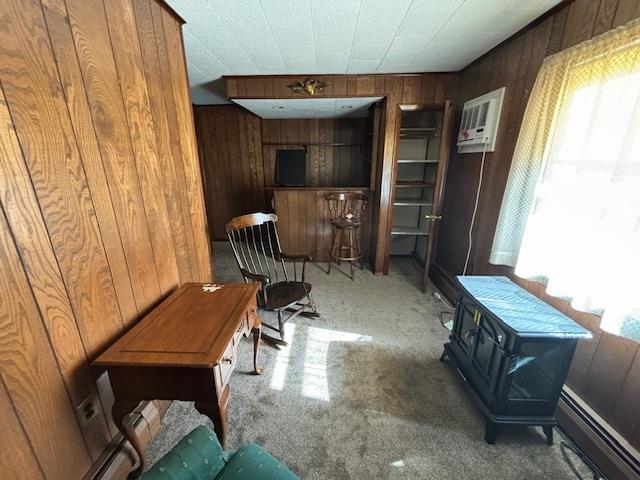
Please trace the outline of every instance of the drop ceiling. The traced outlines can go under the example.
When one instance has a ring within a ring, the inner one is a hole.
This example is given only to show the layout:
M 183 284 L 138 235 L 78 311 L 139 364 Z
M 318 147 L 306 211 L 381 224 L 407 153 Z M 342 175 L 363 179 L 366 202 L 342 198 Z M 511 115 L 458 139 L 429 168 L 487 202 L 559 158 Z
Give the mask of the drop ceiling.
M 384 97 L 358 97 L 356 98 L 318 98 L 288 99 L 238 99 L 233 101 L 264 119 L 307 118 L 355 118 L 368 116 L 370 106 Z
M 221 75 L 410 73 L 427 72 L 458 71 L 542 14 L 561 0 L 168 0 L 169 4 L 185 19 L 184 38 L 193 102 L 197 104 L 228 103 L 224 97 Z

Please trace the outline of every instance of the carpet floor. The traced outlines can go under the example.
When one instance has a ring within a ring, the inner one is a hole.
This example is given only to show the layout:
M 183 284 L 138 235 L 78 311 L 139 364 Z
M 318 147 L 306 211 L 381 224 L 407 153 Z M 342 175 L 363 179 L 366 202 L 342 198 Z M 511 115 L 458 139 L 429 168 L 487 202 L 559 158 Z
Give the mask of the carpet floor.
M 337 269 L 326 275 L 326 264 L 307 265 L 307 278 L 314 286 L 313 295 L 321 315 L 319 319 L 297 318 L 285 328 L 288 347 L 278 350 L 263 343 L 260 361 L 266 372 L 260 377 L 251 376 L 252 342 L 246 339 L 230 384 L 228 448 L 235 449 L 250 441 L 258 442 L 304 480 L 409 479 L 570 479 L 574 476 L 562 458 L 557 434 L 555 447 L 548 447 L 539 428 L 504 428 L 493 446 L 483 441 L 483 418 L 465 393 L 451 365 L 438 361 L 448 334 L 437 318 L 444 305 L 433 297 L 434 286 L 424 295 L 417 287 L 419 274 L 410 260 L 392 260 L 390 276 L 375 276 L 367 271 L 357 271 L 353 282 Z M 191 403 L 174 402 L 165 416 L 160 432 L 146 450 L 150 463 L 155 462 L 183 436 L 200 423 L 212 426 L 208 419 L 196 412 Z M 225 243 L 215 242 L 213 248 L 215 277 L 218 282 L 239 281 L 240 277 L 231 252 Z M 274 317 L 268 312 L 261 312 L 263 322 L 274 322 Z

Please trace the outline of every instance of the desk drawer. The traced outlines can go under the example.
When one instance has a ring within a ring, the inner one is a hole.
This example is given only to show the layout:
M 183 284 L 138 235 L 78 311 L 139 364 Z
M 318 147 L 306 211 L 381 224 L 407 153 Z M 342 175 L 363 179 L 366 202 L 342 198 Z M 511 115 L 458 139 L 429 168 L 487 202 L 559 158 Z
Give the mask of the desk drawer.
M 220 381 L 220 385 L 221 391 L 225 387 L 235 366 L 237 361 L 236 356 L 237 351 L 236 346 L 232 340 L 228 345 L 219 363 L 216 367 L 218 371 Z
M 234 343 L 238 344 L 242 336 L 249 336 L 251 332 L 251 326 L 255 324 L 255 316 L 257 316 L 257 309 L 255 305 L 248 307 L 248 308 L 244 314 L 241 322 L 234 336 Z

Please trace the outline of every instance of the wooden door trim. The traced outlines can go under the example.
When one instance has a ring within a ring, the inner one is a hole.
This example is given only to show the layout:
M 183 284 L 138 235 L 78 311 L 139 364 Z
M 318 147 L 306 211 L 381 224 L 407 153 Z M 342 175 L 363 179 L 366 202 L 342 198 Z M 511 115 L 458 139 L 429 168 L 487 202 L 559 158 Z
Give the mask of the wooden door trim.
M 450 156 L 451 136 L 453 129 L 453 125 L 455 108 L 450 101 L 446 101 L 444 105 L 439 150 L 439 157 L 434 190 L 433 206 L 431 212 L 432 215 L 441 216 L 444 194 L 446 175 Z M 434 257 L 437 246 L 438 228 L 439 220 L 430 220 L 429 233 L 427 241 L 427 250 L 425 256 L 425 262 L 422 283 L 422 290 L 426 291 L 427 282 L 432 258 Z

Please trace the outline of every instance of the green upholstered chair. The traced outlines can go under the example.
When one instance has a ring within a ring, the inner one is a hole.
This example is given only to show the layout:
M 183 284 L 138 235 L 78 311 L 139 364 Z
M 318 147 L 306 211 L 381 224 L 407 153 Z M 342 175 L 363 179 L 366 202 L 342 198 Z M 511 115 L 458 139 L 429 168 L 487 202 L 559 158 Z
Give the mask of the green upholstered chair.
M 290 470 L 258 445 L 254 443 L 247 444 L 235 452 L 227 452 L 223 450 L 214 433 L 205 426 L 198 426 L 182 439 L 178 444 L 143 475 L 142 480 L 292 480 L 299 479 Z

